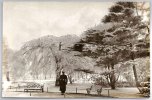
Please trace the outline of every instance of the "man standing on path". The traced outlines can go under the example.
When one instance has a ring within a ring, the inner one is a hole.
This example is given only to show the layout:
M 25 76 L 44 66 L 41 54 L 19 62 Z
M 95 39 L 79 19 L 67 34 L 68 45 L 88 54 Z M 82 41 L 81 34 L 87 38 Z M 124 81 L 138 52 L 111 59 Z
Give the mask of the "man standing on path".
M 62 96 L 65 92 L 66 90 L 67 80 L 68 82 L 67 77 L 67 75 L 66 77 L 65 72 L 62 72 L 62 75 L 60 77 L 59 82 L 61 94 Z

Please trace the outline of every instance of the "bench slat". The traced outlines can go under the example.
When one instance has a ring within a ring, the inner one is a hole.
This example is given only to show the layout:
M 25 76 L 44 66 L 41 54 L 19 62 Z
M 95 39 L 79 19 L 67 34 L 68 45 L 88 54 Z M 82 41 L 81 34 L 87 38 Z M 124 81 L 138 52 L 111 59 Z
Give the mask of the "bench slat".
M 23 90 L 28 92 L 28 90 L 41 90 L 43 93 L 43 87 L 45 87 L 37 83 L 27 83 L 27 88 L 26 88 Z

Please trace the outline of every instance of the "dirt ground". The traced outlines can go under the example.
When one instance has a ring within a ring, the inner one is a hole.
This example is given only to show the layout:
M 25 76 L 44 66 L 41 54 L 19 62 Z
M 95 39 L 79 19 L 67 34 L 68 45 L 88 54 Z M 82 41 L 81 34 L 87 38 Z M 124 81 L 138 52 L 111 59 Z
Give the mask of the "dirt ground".
M 144 95 L 139 94 L 138 89 L 134 87 L 130 88 L 118 88 L 114 90 L 112 90 L 109 88 L 103 88 L 101 95 L 99 97 L 95 91 L 92 91 L 90 95 L 87 94 L 86 89 L 86 88 L 90 87 L 91 84 L 71 84 L 73 85 L 68 84 L 67 87 L 67 89 L 65 95 L 61 95 L 59 89 L 59 87 L 55 87 L 54 85 L 45 85 L 44 90 L 44 92 L 43 93 L 38 91 L 32 92 L 24 92 L 24 89 L 20 88 L 22 89 L 7 89 L 7 91 L 3 91 L 2 94 L 3 97 L 18 97 L 35 98 L 146 98 L 142 96 Z M 108 93 L 108 89 L 109 91 L 109 96 Z

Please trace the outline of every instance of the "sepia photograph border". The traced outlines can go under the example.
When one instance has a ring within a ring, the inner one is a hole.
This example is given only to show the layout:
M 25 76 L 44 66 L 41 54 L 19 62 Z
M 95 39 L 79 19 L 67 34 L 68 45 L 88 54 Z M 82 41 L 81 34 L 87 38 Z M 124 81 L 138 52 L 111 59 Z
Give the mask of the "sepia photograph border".
M 19 99 L 26 100 L 35 100 L 40 99 L 38 100 L 48 99 L 52 99 L 50 98 L 46 98 L 42 97 L 38 98 L 22 97 L 2 97 L 2 55 L 3 57 L 2 50 L 3 32 L 3 2 L 6 1 L 20 1 L 18 2 L 23 1 L 27 2 L 34 1 L 42 2 L 45 1 L 49 1 L 49 2 L 53 1 L 68 2 L 68 1 L 79 2 L 83 1 L 88 2 L 92 1 L 95 2 L 95 1 L 98 2 L 109 2 L 124 1 L 132 1 L 136 2 L 135 1 L 139 2 L 142 1 L 146 1 L 150 2 L 150 11 L 151 13 L 152 11 L 152 1 L 150 0 L 0 0 L 0 100 L 21 100 Z M 152 14 L 150 13 L 150 34 L 152 31 L 152 26 L 151 24 L 152 22 L 151 17 L 152 19 Z M 144 99 L 151 100 L 152 98 L 152 91 L 150 94 L 150 98 L 144 98 L 142 99 L 138 98 L 141 100 L 146 100 Z M 151 38 L 150 41 L 150 53 L 151 51 L 152 43 Z M 86 98 L 84 99 L 87 100 L 94 100 L 96 99 L 88 98 L 90 99 Z M 104 99 L 112 100 L 112 98 L 106 98 Z M 121 99 L 120 97 L 120 100 L 131 100 L 129 99 Z M 150 62 L 152 61 L 151 57 L 151 53 L 150 55 Z M 150 84 L 150 89 L 152 89 L 152 84 Z M 70 98 L 65 98 L 65 100 L 69 99 Z M 152 37 L 151 33 L 150 35 L 150 38 Z M 61 100 L 57 98 L 58 99 L 53 99 L 56 100 Z M 82 100 L 80 99 L 74 99 L 77 100 Z M 152 74 L 152 73 L 150 73 L 150 77 Z M 117 100 L 119 99 L 115 98 L 113 98 Z M 151 72 L 151 68 L 150 66 L 150 70 Z M 152 82 L 152 80 L 149 81 Z M 62 99 L 64 100 L 64 98 Z M 136 98 L 135 100 L 137 100 Z M 151 63 L 150 64 L 151 66 Z

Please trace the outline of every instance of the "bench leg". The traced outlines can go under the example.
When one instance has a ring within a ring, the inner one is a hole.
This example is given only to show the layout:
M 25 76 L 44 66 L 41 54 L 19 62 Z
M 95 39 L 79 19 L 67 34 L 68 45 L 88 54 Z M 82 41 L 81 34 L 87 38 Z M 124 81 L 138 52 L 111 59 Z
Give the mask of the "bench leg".
M 87 94 L 90 94 L 90 91 L 87 91 Z
M 28 92 L 28 90 L 32 90 L 37 91 L 44 92 L 44 89 L 42 88 L 40 89 L 24 89 L 24 92 Z
M 100 89 L 97 90 L 98 95 L 101 95 L 102 90 Z
M 101 92 L 98 92 L 98 95 L 101 95 Z

